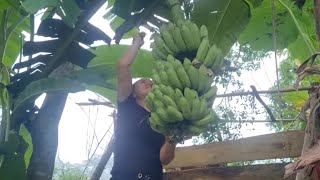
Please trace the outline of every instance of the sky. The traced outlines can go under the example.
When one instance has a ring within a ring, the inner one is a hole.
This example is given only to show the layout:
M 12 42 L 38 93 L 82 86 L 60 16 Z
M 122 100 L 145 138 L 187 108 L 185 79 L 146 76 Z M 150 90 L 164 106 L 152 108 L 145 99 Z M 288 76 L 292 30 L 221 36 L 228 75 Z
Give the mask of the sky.
M 76 163 L 80 163 L 90 158 L 90 157 L 99 143 L 99 147 L 95 150 L 97 154 L 102 154 L 106 146 L 112 135 L 113 128 L 112 123 L 112 117 L 108 116 L 113 112 L 113 109 L 105 106 L 80 106 L 76 103 L 84 102 L 88 102 L 88 99 L 98 99 L 99 97 L 95 93 L 88 91 L 69 94 L 60 122 L 59 131 L 59 140 L 58 155 L 61 160 L 65 162 Z M 275 62 L 272 55 L 272 58 L 267 58 L 263 60 L 260 70 L 250 72 L 246 71 L 241 74 L 241 79 L 245 84 L 241 87 L 246 90 L 250 90 L 250 85 L 255 85 L 258 90 L 267 90 L 272 86 L 276 79 Z M 103 16 L 106 12 L 106 3 L 94 16 L 89 22 L 98 27 L 105 32 L 111 37 L 113 37 L 114 33 Z M 241 128 L 242 136 L 247 137 L 271 133 L 268 127 L 266 127 L 264 123 L 255 123 L 252 125 L 245 126 Z M 142 48 L 149 49 L 150 41 L 146 41 Z M 39 106 L 43 100 L 44 96 L 42 96 L 36 101 Z M 120 41 L 123 44 L 130 44 L 131 40 Z M 265 119 L 265 114 L 258 116 L 257 119 Z M 228 92 L 238 90 L 232 87 L 229 87 Z M 225 89 L 220 88 L 218 94 L 224 93 Z M 185 146 L 192 145 L 190 140 L 183 145 Z M 240 110 L 242 108 L 234 103 L 233 105 Z M 36 26 L 39 26 L 39 21 L 36 21 Z M 101 44 L 101 41 L 94 44 L 97 45 Z M 37 37 L 38 41 L 44 38 Z M 220 98 L 215 101 L 218 102 Z M 147 39 L 150 34 L 148 34 Z

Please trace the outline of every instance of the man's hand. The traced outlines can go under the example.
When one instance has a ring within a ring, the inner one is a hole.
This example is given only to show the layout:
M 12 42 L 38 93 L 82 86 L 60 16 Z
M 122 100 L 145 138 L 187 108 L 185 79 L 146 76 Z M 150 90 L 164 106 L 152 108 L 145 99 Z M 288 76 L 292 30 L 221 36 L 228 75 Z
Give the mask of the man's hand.
M 134 37 L 132 42 L 132 46 L 137 48 L 138 50 L 144 43 L 144 37 L 147 35 L 143 32 L 139 33 L 136 37 Z

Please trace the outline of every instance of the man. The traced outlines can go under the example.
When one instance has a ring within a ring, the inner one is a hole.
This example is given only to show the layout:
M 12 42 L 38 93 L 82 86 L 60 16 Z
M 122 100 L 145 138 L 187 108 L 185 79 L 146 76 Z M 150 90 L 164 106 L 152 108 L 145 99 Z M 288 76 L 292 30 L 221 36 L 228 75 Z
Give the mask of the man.
M 161 180 L 163 175 L 162 168 L 173 160 L 176 144 L 172 143 L 163 135 L 153 131 L 149 124 L 150 111 L 146 105 L 146 97 L 152 86 L 152 81 L 145 78 L 139 80 L 133 84 L 130 69 L 139 50 L 143 43 L 144 34 L 141 34 L 134 38 L 132 44 L 127 52 L 118 63 L 118 90 L 117 94 L 118 106 L 117 119 L 115 123 L 115 137 L 114 160 L 113 168 L 111 172 L 112 176 L 111 180 L 136 180 L 140 179 Z

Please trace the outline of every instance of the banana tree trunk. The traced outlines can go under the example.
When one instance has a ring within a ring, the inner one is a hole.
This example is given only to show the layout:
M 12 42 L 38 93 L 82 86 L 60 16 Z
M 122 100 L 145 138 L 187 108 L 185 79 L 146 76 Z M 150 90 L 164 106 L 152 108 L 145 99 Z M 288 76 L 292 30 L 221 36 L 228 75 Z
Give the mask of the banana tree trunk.
M 55 161 L 58 144 L 58 128 L 60 120 L 66 101 L 68 94 L 67 92 L 56 92 L 54 93 L 49 93 L 46 97 L 37 118 L 32 122 L 30 127 L 30 131 L 33 141 L 33 152 L 28 170 L 28 180 L 50 180 L 52 179 Z

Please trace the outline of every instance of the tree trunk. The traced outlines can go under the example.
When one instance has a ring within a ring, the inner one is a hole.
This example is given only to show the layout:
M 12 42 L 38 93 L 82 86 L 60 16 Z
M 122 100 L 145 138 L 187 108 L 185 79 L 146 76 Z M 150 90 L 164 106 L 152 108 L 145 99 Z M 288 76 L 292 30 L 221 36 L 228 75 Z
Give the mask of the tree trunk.
M 112 137 L 109 143 L 108 144 L 108 145 L 99 162 L 96 168 L 95 169 L 94 173 L 92 175 L 90 180 L 99 180 L 103 172 L 105 167 L 109 160 L 113 151 L 114 143 L 114 138 Z
M 58 144 L 58 128 L 61 116 L 64 109 L 65 104 L 68 94 L 67 92 L 56 92 L 47 94 L 41 109 L 36 119 L 32 123 L 31 121 L 30 131 L 33 141 L 33 152 L 28 170 L 28 180 L 50 180 L 52 179 L 55 161 Z
M 319 103 L 319 90 L 320 89 L 316 88 L 311 91 L 309 100 L 310 102 L 310 114 L 308 118 L 307 119 L 307 126 L 305 136 L 304 143 L 302 151 L 301 156 L 305 155 L 305 157 L 308 153 L 308 149 L 309 150 L 315 146 L 316 146 L 320 145 L 318 143 L 320 139 L 320 124 L 319 120 L 320 116 Z M 307 166 L 297 173 L 296 180 L 311 180 L 312 171 L 313 169 L 313 165 L 309 165 Z

